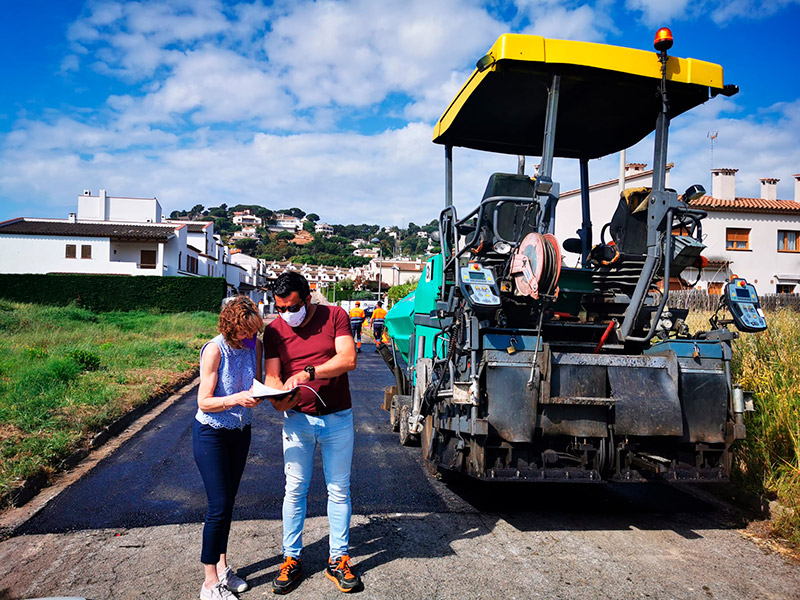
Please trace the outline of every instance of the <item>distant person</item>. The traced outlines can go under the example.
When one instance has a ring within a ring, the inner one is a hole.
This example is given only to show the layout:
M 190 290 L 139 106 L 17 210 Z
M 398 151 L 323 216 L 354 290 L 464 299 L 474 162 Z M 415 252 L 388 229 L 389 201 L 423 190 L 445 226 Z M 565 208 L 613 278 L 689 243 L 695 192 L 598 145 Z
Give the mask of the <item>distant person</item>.
M 361 353 L 361 332 L 366 316 L 364 311 L 360 306 L 360 302 L 356 300 L 354 307 L 349 311 L 350 322 L 350 326 L 354 340 L 356 341 L 357 353 Z
M 205 577 L 199 597 L 204 600 L 229 600 L 237 598 L 232 592 L 243 592 L 250 586 L 227 565 L 227 547 L 235 499 L 248 454 L 251 438 L 252 408 L 260 402 L 253 398 L 251 391 L 254 378 L 261 379 L 262 345 L 257 336 L 263 322 L 256 305 L 246 296 L 238 296 L 226 303 L 219 316 L 218 325 L 219 335 L 204 345 L 200 353 L 200 384 L 198 390 L 198 410 L 195 416 L 193 431 L 193 445 L 194 457 L 202 477 L 208 501 L 208 507 L 203 530 L 201 558 L 205 571 Z
M 273 286 L 276 308 L 281 317 L 265 327 L 265 383 L 274 388 L 289 390 L 304 384 L 292 399 L 273 403 L 276 409 L 284 412 L 283 445 L 286 482 L 283 509 L 283 562 L 273 582 L 273 592 L 280 595 L 290 592 L 296 585 L 301 573 L 302 534 L 316 447 L 320 446 L 328 497 L 327 508 L 330 530 L 328 563 L 324 574 L 344 593 L 360 587 L 360 579 L 351 569 L 349 551 L 349 533 L 351 513 L 350 478 L 354 437 L 353 417 L 347 372 L 356 368 L 356 354 L 347 313 L 340 307 L 311 304 L 309 283 L 297 272 L 283 272 Z
M 370 325 L 372 329 L 376 346 L 375 352 L 378 352 L 377 346 L 381 341 L 385 323 L 385 319 L 387 312 L 386 310 L 382 308 L 383 304 L 382 301 L 378 301 L 376 307 L 371 316 Z

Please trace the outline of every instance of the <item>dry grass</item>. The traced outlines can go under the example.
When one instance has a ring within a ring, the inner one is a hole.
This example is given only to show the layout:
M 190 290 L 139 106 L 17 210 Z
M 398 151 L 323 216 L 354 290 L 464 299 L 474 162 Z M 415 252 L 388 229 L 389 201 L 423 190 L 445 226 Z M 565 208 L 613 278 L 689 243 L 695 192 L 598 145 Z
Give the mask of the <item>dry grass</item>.
M 747 488 L 777 501 L 787 509 L 773 516 L 774 533 L 800 547 L 800 314 L 785 308 L 773 313 L 767 313 L 768 330 L 760 333 L 742 333 L 733 345 L 732 374 L 735 382 L 741 384 L 743 388 L 754 392 L 755 412 L 746 415 L 747 439 L 736 447 L 733 477 Z M 693 331 L 708 329 L 709 313 L 692 313 L 688 322 Z

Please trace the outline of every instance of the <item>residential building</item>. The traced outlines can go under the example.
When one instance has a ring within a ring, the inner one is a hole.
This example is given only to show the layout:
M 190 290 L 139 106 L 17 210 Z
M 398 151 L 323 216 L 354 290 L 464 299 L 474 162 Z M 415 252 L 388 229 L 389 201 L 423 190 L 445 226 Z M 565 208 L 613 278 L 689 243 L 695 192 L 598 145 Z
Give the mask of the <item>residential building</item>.
M 315 223 L 315 233 L 321 233 L 326 236 L 331 236 L 334 232 L 333 227 L 327 223 L 323 222 Z
M 697 287 L 707 289 L 712 293 L 719 293 L 724 283 L 734 275 L 744 277 L 754 284 L 760 293 L 800 293 L 800 174 L 795 175 L 794 200 L 777 200 L 777 178 L 761 178 L 761 198 L 736 197 L 735 192 L 735 176 L 737 169 L 712 169 L 712 193 L 692 202 L 690 206 L 707 211 L 708 215 L 702 222 L 704 243 L 707 247 L 703 254 L 712 263 L 702 273 Z
M 254 229 L 262 224 L 262 219 L 252 214 L 249 208 L 242 211 L 234 211 L 232 221 L 236 225 L 242 226 L 243 228 L 248 227 Z
M 304 220 L 293 216 L 280 213 L 280 214 L 275 215 L 275 220 L 274 224 L 269 226 L 269 230 L 273 232 L 288 231 L 293 233 L 302 229 Z
M 600 243 L 602 229 L 611 219 L 618 206 L 620 197 L 619 178 L 595 184 L 589 186 L 591 210 L 592 238 L 592 245 Z M 581 206 L 581 189 L 574 189 L 560 194 L 556 212 L 555 236 L 560 241 L 578 237 L 577 231 L 581 228 L 582 215 Z M 646 170 L 646 163 L 629 163 L 625 165 L 623 188 L 651 187 L 653 170 Z M 580 255 L 564 253 L 565 265 L 573 267 L 579 265 Z M 669 174 L 674 165 L 670 162 L 667 166 L 667 187 L 669 187 Z M 606 242 L 611 239 L 606 232 Z
M 231 261 L 229 250 L 215 233 L 213 223 L 162 219 L 160 202 L 155 198 L 111 197 L 103 190 L 95 197 L 87 189 L 78 199 L 78 212 L 70 214 L 67 219 L 29 218 L 21 217 L 0 223 L 0 273 L 63 273 L 133 275 L 150 276 L 225 277 L 230 294 L 252 291 L 246 286 L 256 287 L 257 278 Z
M 744 277 L 756 285 L 760 293 L 800 293 L 800 175 L 795 175 L 795 189 L 794 200 L 777 200 L 777 178 L 761 178 L 761 198 L 736 197 L 735 192 L 735 169 L 712 169 L 712 193 L 691 202 L 692 207 L 707 211 L 707 217 L 702 221 L 703 243 L 707 246 L 702 255 L 710 261 L 701 274 L 688 268 L 683 279 L 691 283 L 699 277 L 695 287 L 719 294 L 725 282 L 735 275 Z M 611 219 L 619 203 L 619 187 L 617 178 L 590 186 L 590 200 L 592 211 L 592 244 L 600 243 L 602 229 Z M 561 241 L 576 237 L 581 225 L 580 190 L 572 190 L 561 194 L 558 204 L 555 235 Z M 642 163 L 626 164 L 624 187 L 650 187 L 652 183 L 652 170 L 645 170 L 646 165 Z M 564 265 L 576 266 L 581 258 L 577 254 L 564 253 Z M 605 242 L 611 238 L 606 231 Z

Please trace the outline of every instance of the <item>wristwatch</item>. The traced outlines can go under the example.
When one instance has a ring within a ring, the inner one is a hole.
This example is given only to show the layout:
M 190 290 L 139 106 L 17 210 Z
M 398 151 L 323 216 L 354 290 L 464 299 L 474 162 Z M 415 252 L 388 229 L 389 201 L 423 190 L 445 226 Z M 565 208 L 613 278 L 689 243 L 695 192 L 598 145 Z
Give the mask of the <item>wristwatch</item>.
M 304 371 L 308 373 L 310 377 L 310 381 L 314 381 L 315 379 L 315 367 L 311 365 L 309 365 L 304 368 Z

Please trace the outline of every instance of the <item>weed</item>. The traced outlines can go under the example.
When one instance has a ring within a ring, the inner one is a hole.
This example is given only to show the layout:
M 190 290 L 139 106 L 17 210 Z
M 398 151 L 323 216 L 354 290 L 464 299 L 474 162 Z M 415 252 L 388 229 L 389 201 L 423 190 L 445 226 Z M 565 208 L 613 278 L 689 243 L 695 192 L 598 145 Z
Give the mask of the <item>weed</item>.
M 100 357 L 95 353 L 85 349 L 79 348 L 69 352 L 67 356 L 73 359 L 83 370 L 90 371 L 94 371 L 100 368 L 101 364 Z

